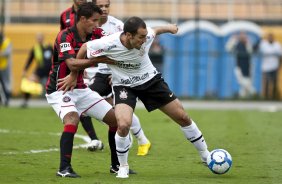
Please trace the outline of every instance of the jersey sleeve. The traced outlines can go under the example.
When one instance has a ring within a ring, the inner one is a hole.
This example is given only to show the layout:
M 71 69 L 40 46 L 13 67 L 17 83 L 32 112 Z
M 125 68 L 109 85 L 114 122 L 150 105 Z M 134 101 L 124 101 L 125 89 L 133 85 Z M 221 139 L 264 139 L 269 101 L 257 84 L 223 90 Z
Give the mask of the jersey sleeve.
M 103 38 L 95 40 L 94 40 L 87 42 L 87 58 L 92 58 L 105 55 L 106 54 L 105 51 L 106 44 L 103 42 Z
M 57 38 L 57 42 L 56 45 L 58 52 L 58 58 L 60 61 L 65 60 L 71 58 L 75 58 L 76 56 L 76 54 L 73 46 L 72 45 L 72 39 L 71 35 L 67 33 L 67 31 L 63 30 L 65 31 L 60 32 Z

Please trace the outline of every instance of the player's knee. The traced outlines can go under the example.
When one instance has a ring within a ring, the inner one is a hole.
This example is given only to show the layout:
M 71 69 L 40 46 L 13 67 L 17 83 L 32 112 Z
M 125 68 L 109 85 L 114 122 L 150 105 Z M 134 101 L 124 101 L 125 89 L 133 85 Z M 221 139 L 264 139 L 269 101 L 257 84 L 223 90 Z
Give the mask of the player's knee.
M 177 120 L 179 125 L 180 124 L 182 127 L 191 125 L 192 121 L 189 117 L 185 112 L 180 112 L 182 113 L 179 113 Z
M 129 125 L 125 124 L 119 124 L 118 129 L 118 131 L 121 136 L 125 136 L 129 133 L 130 127 Z
M 63 119 L 64 124 L 70 124 L 75 125 L 77 126 L 79 122 L 79 117 L 77 112 L 70 112 L 66 114 Z

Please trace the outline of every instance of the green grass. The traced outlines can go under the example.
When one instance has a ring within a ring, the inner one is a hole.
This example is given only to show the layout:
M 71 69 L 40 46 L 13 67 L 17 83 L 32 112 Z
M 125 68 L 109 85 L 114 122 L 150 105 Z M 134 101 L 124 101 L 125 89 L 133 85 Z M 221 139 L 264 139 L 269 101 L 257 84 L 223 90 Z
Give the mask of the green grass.
M 282 161 L 281 157 L 282 153 L 281 144 L 282 140 L 281 127 L 282 112 L 271 113 L 256 111 L 227 111 L 205 110 L 193 110 L 189 111 L 190 116 L 197 122 L 205 137 L 210 149 L 221 148 L 228 150 L 233 158 L 233 165 L 230 171 L 224 175 L 214 175 L 205 167 L 199 163 L 200 159 L 198 154 L 192 145 L 186 141 L 178 126 L 159 111 L 148 113 L 144 110 L 136 110 L 146 134 L 152 143 L 152 148 L 146 157 L 136 157 L 137 146 L 136 141 L 130 151 L 129 160 L 130 167 L 139 173 L 135 175 L 131 175 L 129 179 L 121 180 L 109 174 L 110 156 L 107 141 L 107 127 L 96 121 L 94 123 L 98 135 L 106 145 L 105 151 L 92 153 L 82 149 L 73 150 L 73 159 L 72 164 L 76 172 L 83 177 L 79 179 L 59 178 L 55 176 L 59 162 L 59 152 L 57 151 L 30 154 L 24 152 L 32 150 L 47 150 L 51 148 L 58 148 L 60 136 L 51 133 L 61 133 L 63 126 L 51 108 L 31 108 L 27 109 L 9 108 L 0 108 L 0 184 L 25 183 L 45 183 L 92 184 L 119 183 L 150 184 L 154 183 L 165 184 L 169 183 L 176 184 L 180 183 L 199 184 L 262 184 L 281 183 L 282 179 L 281 170 Z M 75 138 L 75 144 L 84 143 L 81 139 Z M 85 134 L 80 126 L 77 134 Z

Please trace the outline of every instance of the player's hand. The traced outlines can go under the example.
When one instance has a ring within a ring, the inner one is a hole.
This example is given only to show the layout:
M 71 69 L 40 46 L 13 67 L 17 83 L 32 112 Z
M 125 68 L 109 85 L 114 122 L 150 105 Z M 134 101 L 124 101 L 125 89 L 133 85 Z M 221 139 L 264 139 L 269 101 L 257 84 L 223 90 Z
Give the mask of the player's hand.
M 58 80 L 57 86 L 59 87 L 58 91 L 64 91 L 63 94 L 64 94 L 68 91 L 74 91 L 72 90 L 76 87 L 77 81 L 77 75 L 79 74 L 75 73 L 72 73 L 72 71 L 69 75 L 63 78 L 59 79 Z
M 170 30 L 170 31 L 172 34 L 176 34 L 178 31 L 178 26 L 175 24 L 170 24 L 168 25 Z

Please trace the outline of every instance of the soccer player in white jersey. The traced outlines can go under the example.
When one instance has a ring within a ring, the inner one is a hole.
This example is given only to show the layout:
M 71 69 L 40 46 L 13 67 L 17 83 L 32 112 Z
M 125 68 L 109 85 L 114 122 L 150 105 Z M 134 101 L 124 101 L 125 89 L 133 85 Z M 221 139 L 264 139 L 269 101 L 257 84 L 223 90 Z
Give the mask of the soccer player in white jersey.
M 111 75 L 111 71 L 107 65 L 103 63 L 99 63 L 98 68 L 92 67 L 86 69 L 86 77 L 90 79 L 94 78 L 93 83 L 88 84 L 91 90 L 98 92 L 102 96 L 106 97 L 111 96 L 106 100 L 113 105 L 112 96 L 112 90 L 110 82 Z M 110 0 L 96 0 L 96 5 L 102 9 L 103 13 L 99 22 L 100 26 L 106 33 L 106 34 L 110 35 L 117 32 L 121 32 L 123 29 L 123 22 L 118 19 L 114 17 L 109 15 L 110 4 Z M 145 135 L 143 130 L 140 124 L 139 118 L 133 113 L 132 122 L 130 129 L 133 135 L 137 138 L 138 142 L 138 150 L 137 155 L 142 156 L 147 155 L 149 150 L 151 146 L 150 142 Z M 111 166 L 111 172 L 117 171 L 119 167 Z M 114 146 L 115 146 L 115 142 L 113 145 L 109 142 L 110 146 Z
M 102 39 L 90 41 L 82 46 L 77 56 L 79 58 L 84 58 L 87 50 L 88 59 L 104 55 L 116 61 L 114 65 L 108 65 L 112 71 L 112 79 L 114 95 L 115 113 L 118 124 L 118 129 L 115 137 L 116 143 L 116 148 L 120 165 L 117 178 L 128 178 L 129 167 L 128 162 L 129 144 L 130 146 L 129 130 L 131 125 L 133 112 L 135 108 L 137 96 L 142 101 L 148 111 L 159 109 L 167 115 L 180 126 L 185 136 L 194 146 L 198 151 L 202 161 L 206 163 L 206 160 L 209 153 L 207 145 L 201 132 L 194 121 L 187 115 L 181 103 L 170 89 L 160 74 L 152 64 L 148 55 L 148 52 L 155 36 L 164 33 L 170 33 L 175 34 L 178 30 L 177 26 L 172 24 L 153 28 L 147 28 L 145 23 L 140 17 L 131 17 L 125 22 L 123 32 L 116 33 L 102 38 Z M 76 75 L 71 74 L 71 77 L 66 78 L 65 85 L 67 90 L 75 80 L 71 79 Z

